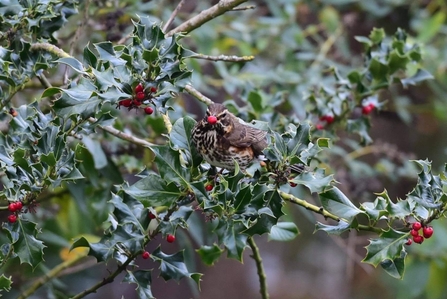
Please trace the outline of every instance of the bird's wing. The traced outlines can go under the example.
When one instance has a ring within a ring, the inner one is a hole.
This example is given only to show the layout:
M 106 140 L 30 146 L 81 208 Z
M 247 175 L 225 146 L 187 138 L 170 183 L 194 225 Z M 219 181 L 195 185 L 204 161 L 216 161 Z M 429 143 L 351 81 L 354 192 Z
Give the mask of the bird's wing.
M 239 123 L 234 123 L 234 127 L 231 133 L 225 136 L 229 143 L 234 146 L 239 147 L 246 147 L 253 146 L 256 151 L 262 151 L 267 145 L 266 138 L 267 132 L 250 126 Z

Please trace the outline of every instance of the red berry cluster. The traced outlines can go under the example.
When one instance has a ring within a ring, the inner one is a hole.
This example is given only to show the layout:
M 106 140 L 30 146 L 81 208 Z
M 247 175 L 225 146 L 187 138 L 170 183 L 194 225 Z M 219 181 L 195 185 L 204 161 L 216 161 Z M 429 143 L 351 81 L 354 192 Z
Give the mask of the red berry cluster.
M 319 120 L 322 122 L 324 122 L 328 125 L 329 125 L 334 122 L 335 118 L 333 114 L 328 114 L 320 116 Z M 319 123 L 315 125 L 315 128 L 318 130 L 323 130 L 325 126 L 325 124 L 321 123 Z
M 17 202 L 13 202 L 8 205 L 8 210 L 13 213 L 14 214 L 12 214 L 8 216 L 8 220 L 10 223 L 14 223 L 16 222 L 18 218 L 18 214 L 22 211 L 23 205 L 24 204 L 20 201 L 15 201 Z
M 433 235 L 434 229 L 433 231 L 433 227 L 424 225 L 419 222 L 416 222 L 412 224 L 412 228 L 410 232 L 410 233 L 413 238 L 414 239 L 408 239 L 406 243 L 406 245 L 411 245 L 414 240 L 415 243 L 422 244 L 424 240 L 429 238 Z M 422 235 L 420 234 L 421 230 L 422 228 Z
M 143 107 L 141 107 L 147 99 L 149 101 L 153 98 L 153 94 L 157 92 L 157 88 L 155 87 L 151 87 L 147 90 L 145 90 L 143 85 L 140 82 L 134 89 L 134 97 L 132 98 L 127 99 L 119 101 L 117 106 L 118 110 L 121 106 L 128 108 L 129 111 L 133 109 L 138 109 Z M 146 105 L 144 108 L 144 112 L 149 115 L 151 115 L 154 111 L 155 110 L 151 107 Z
M 370 104 L 367 104 L 363 106 L 362 107 L 362 114 L 364 115 L 368 115 L 375 109 L 375 105 L 372 103 L 368 103 Z

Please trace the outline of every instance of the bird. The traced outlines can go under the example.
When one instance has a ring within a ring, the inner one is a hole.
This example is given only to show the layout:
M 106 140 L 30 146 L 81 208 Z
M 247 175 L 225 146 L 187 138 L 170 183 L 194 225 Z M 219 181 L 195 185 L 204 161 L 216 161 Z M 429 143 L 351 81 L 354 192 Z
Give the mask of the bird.
M 222 104 L 214 103 L 209 105 L 203 118 L 196 123 L 191 133 L 192 139 L 198 151 L 202 156 L 206 162 L 213 166 L 222 168 L 231 171 L 235 170 L 235 161 L 238 164 L 241 170 L 245 170 L 254 160 L 262 156 L 262 151 L 268 146 L 267 137 L 267 132 L 251 126 L 245 123 L 233 114 Z

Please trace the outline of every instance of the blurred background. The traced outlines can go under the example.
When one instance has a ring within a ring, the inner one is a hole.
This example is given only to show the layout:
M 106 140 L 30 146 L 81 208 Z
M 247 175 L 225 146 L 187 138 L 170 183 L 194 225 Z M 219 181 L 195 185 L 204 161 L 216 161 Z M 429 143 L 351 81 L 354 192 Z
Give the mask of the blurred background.
M 250 1 L 242 4 L 246 9 L 230 12 L 206 24 L 187 35 L 182 41 L 195 52 L 207 55 L 255 55 L 254 61 L 228 63 L 194 59 L 187 62 L 194 71 L 192 85 L 216 102 L 231 100 L 244 107 L 249 91 L 257 89 L 270 98 L 279 93 L 288 98 L 288 105 L 279 108 L 303 121 L 309 119 L 303 94 L 329 78 L 327 68 L 336 66 L 342 73 L 363 65 L 362 44 L 355 40 L 355 36 L 368 36 L 373 28 L 383 28 L 391 36 L 400 27 L 408 33 L 410 42 L 422 44 L 423 66 L 435 79 L 405 89 L 398 83 L 380 94 L 381 110 L 371 114 L 373 144 L 360 148 L 357 137 L 339 130 L 336 137 L 329 132 L 319 132 L 321 136 L 334 137 L 332 147 L 324 152 L 321 159 L 328 172 L 333 173 L 344 193 L 356 204 L 376 199 L 374 194 L 387 189 L 392 199 L 404 198 L 416 183 L 417 171 L 410 159 L 429 159 L 436 171 L 442 171 L 446 162 L 447 137 L 447 2 L 443 0 L 326 0 L 314 1 L 279 0 L 275 1 Z M 266 236 L 256 238 L 265 265 L 270 297 L 274 299 L 325 298 L 444 298 L 447 291 L 447 226 L 444 220 L 434 221 L 435 235 L 421 246 L 411 245 L 407 259 L 408 267 L 403 280 L 397 280 L 387 275 L 383 270 L 361 262 L 366 253 L 368 234 L 353 232 L 337 237 L 314 231 L 315 221 L 323 219 L 296 206 L 287 205 L 284 212 L 299 226 L 300 234 L 295 240 L 285 243 L 269 242 Z M 25 266 L 9 265 L 9 271 L 14 277 L 13 291 L 4 298 L 16 298 L 19 288 L 68 258 L 66 249 L 74 238 L 87 234 L 101 236 L 108 211 L 106 202 L 113 184 L 120 184 L 123 180 L 136 181 L 134 176 L 151 158 L 150 154 L 113 137 L 99 135 L 92 139 L 99 140 L 108 158 L 108 165 L 94 173 L 80 169 L 87 178 L 84 182 L 50 191 L 39 199 L 41 206 L 32 217 L 42 229 L 41 239 L 45 240 L 45 262 L 33 272 Z M 169 244 L 165 241 L 152 242 L 147 249 L 150 253 L 161 243 L 166 252 L 173 253 L 185 248 L 189 270 L 204 273 L 200 292 L 192 281 L 166 282 L 157 274 L 157 265 L 151 261 L 136 260 L 141 268 L 154 268 L 152 292 L 156 298 L 201 298 L 226 299 L 259 298 L 259 284 L 255 265 L 247 248 L 243 263 L 222 257 L 212 268 L 201 264 L 194 251 L 203 232 L 198 215 L 192 217 L 190 233 L 178 232 L 176 244 Z M 81 1 L 78 15 L 72 16 L 63 30 L 56 34 L 58 46 L 75 56 L 81 56 L 86 44 L 109 40 L 115 43 L 125 41 L 132 29 L 132 20 L 140 16 L 148 16 L 156 22 L 166 22 L 179 1 L 92 1 Z M 114 269 L 114 264 L 98 265 L 88 260 L 43 288 L 30 298 L 65 298 L 91 286 L 107 275 L 107 269 Z M 150 138 L 164 132 L 163 120 L 159 117 L 145 118 L 121 111 L 116 127 L 132 132 L 137 136 Z M 121 277 L 87 298 L 135 298 L 134 284 L 121 283 Z M 218 1 L 186 0 L 170 30 Z M 198 118 L 202 116 L 204 106 L 184 93 L 171 102 L 180 116 L 184 110 Z M 37 89 L 17 94 L 13 100 L 15 105 L 22 105 L 43 91 Z M 310 201 L 317 201 L 298 188 L 292 192 Z M 86 160 L 94 158 L 86 151 Z

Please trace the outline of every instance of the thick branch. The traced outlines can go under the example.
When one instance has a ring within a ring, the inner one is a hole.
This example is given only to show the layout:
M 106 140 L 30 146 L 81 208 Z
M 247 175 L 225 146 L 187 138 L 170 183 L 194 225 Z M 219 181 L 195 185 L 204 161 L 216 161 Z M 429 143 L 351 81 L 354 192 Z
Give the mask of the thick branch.
M 217 4 L 201 12 L 197 15 L 186 21 L 177 27 L 167 33 L 166 36 L 171 36 L 176 33 L 181 33 L 179 32 L 187 33 L 201 26 L 207 22 L 225 13 L 225 12 L 233 10 L 237 6 L 242 3 L 246 2 L 248 0 L 220 0 Z
M 202 54 L 198 54 L 196 55 L 190 56 L 189 58 L 201 59 L 213 61 L 217 61 L 234 62 L 242 62 L 251 61 L 256 57 L 252 56 L 238 56 L 232 55 L 230 56 L 226 55 L 212 56 Z
M 260 292 L 263 299 L 268 299 L 269 297 L 266 280 L 266 277 L 265 272 L 263 266 L 262 259 L 260 255 L 259 250 L 253 238 L 249 237 L 247 241 L 253 253 L 251 257 L 254 259 L 257 267 L 257 271 L 260 283 Z
M 187 92 L 195 97 L 200 101 L 204 103 L 209 106 L 209 105 L 213 104 L 213 101 L 207 97 L 202 94 L 189 84 L 188 83 L 185 87 L 185 89 Z

